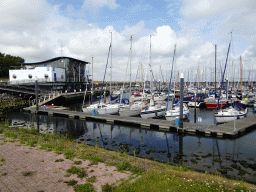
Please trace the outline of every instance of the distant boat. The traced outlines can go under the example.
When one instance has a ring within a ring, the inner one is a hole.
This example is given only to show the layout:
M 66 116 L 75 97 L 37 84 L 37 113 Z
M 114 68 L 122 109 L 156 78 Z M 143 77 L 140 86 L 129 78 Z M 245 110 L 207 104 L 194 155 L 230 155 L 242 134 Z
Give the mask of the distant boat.
M 140 113 L 141 118 L 148 119 L 153 118 L 157 118 L 161 117 L 165 114 L 166 108 L 166 104 L 165 102 L 161 103 L 162 102 L 158 103 L 158 104 L 151 100 L 151 105 L 149 106 L 144 106 L 144 107 L 141 111 L 141 115 Z
M 174 108 L 167 111 L 166 112 L 165 117 L 167 121 L 173 121 L 178 117 L 179 119 L 180 115 L 180 102 L 179 104 L 174 107 Z M 183 104 L 183 119 L 187 119 L 190 114 L 189 110 L 186 104 Z
M 206 98 L 204 101 L 205 106 L 209 109 L 212 109 L 217 107 L 217 104 L 218 106 L 218 108 L 223 108 L 227 106 L 227 104 L 228 100 L 224 99 L 219 100 L 219 104 L 218 104 L 218 100 L 214 98 Z
M 222 109 L 216 112 L 215 111 L 215 116 L 217 123 L 223 123 L 235 120 L 236 119 L 241 119 L 247 116 L 247 109 L 243 110 L 245 111 L 240 111 L 231 106 L 230 107 L 226 109 Z

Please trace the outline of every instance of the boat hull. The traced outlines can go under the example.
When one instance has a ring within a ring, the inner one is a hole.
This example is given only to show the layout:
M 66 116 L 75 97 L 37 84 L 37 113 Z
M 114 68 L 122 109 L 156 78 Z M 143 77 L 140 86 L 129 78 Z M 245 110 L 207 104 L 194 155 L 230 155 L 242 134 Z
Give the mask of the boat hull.
M 139 107 L 132 108 L 130 107 L 122 107 L 124 108 L 120 108 L 119 113 L 120 116 L 124 117 L 135 116 L 139 116 L 141 112 L 141 108 Z
M 180 114 L 173 114 L 171 115 L 165 115 L 166 120 L 169 121 L 174 121 L 177 119 L 175 118 L 180 118 Z M 187 119 L 189 115 L 189 113 L 185 113 L 187 114 L 183 114 L 183 119 Z
M 216 108 L 217 106 L 217 103 L 212 103 L 204 102 L 205 106 L 208 108 Z M 227 103 L 219 103 L 219 107 L 218 105 L 219 108 L 223 108 L 226 107 Z
M 246 117 L 246 114 L 241 115 L 229 116 L 220 116 L 222 115 L 216 116 L 218 115 L 215 116 L 217 124 L 218 123 L 223 123 L 233 121 L 238 119 L 242 119 L 242 118 Z
M 149 108 L 149 110 L 145 110 L 145 109 L 141 111 L 141 118 L 146 119 L 161 117 L 163 116 L 166 110 L 166 108 L 164 107 L 162 108 L 154 109 L 150 110 Z

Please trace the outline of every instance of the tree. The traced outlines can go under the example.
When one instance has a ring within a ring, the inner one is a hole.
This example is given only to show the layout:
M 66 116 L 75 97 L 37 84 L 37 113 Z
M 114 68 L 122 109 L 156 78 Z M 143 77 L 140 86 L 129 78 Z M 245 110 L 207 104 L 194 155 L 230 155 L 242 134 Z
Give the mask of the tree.
M 11 66 L 20 66 L 19 62 L 20 63 L 24 63 L 25 61 L 24 59 L 18 56 L 12 56 L 8 54 L 6 56 L 5 54 L 0 52 L 0 77 L 4 78 L 2 77 L 8 78 L 9 76 L 9 71 L 11 68 Z

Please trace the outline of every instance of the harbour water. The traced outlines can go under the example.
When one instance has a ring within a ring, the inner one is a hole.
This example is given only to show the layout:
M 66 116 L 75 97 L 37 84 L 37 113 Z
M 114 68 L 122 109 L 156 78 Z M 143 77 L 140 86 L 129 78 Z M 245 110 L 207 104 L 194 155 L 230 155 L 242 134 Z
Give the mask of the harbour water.
M 10 121 L 25 121 L 27 125 L 34 124 L 40 133 L 57 133 L 63 135 L 67 135 L 79 142 L 84 142 L 90 145 L 96 145 L 111 150 L 124 151 L 136 156 L 151 159 L 162 162 L 168 162 L 176 164 L 182 163 L 187 166 L 203 171 L 222 173 L 229 176 L 235 176 L 256 183 L 256 128 L 254 131 L 235 139 L 226 139 L 209 137 L 185 135 L 184 136 L 173 133 L 123 126 L 114 125 L 67 118 L 40 115 L 40 116 L 24 112 L 13 112 L 7 115 Z M 197 123 L 210 124 L 215 124 L 214 115 L 214 111 L 208 111 L 205 109 L 197 109 Z M 194 117 L 193 113 L 194 109 L 190 109 L 191 111 L 189 121 L 194 122 Z M 251 107 L 247 115 L 253 115 Z M 82 105 L 77 103 L 77 106 Z

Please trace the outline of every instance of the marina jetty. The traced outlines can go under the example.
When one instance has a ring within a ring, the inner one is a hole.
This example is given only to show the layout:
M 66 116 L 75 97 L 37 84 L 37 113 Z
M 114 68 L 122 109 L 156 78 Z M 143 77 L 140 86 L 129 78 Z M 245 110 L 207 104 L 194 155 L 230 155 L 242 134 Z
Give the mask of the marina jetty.
M 23 109 L 23 111 L 40 115 L 50 115 L 69 118 L 82 119 L 90 121 L 100 122 L 113 124 L 120 125 L 131 126 L 139 128 L 156 130 L 168 132 L 176 132 L 180 134 L 194 134 L 212 137 L 233 138 L 238 137 L 256 128 L 256 120 L 255 115 L 223 124 L 215 125 L 209 125 L 199 124 L 195 123 L 183 122 L 183 129 L 176 125 L 174 121 L 167 121 L 163 119 L 145 119 L 137 117 L 122 117 L 118 115 L 106 115 L 85 113 L 83 112 L 71 111 L 55 108 L 42 108 L 36 109 L 36 107 L 28 107 Z

